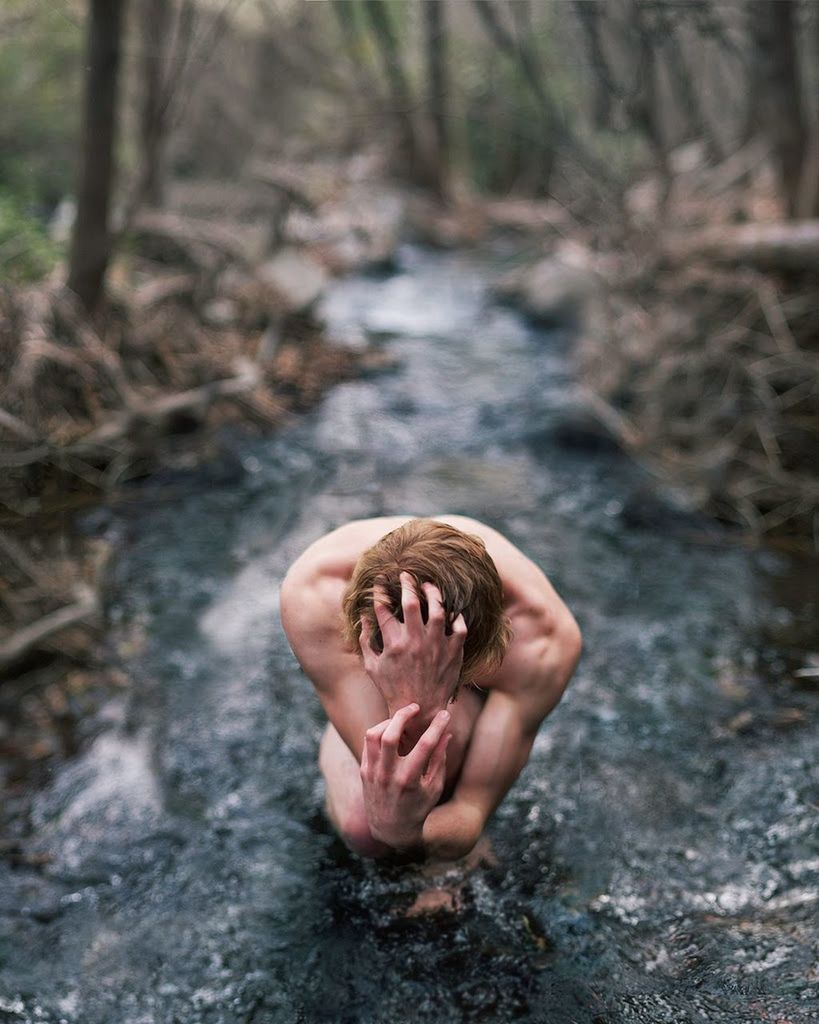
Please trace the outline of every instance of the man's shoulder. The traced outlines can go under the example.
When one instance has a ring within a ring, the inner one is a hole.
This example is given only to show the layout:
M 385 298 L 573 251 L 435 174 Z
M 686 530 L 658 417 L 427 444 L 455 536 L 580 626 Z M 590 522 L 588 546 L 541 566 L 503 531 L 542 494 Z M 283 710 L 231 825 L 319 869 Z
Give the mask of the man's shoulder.
M 360 554 L 386 533 L 407 521 L 410 517 L 379 517 L 349 521 L 319 537 L 307 546 L 293 562 L 288 572 L 288 578 L 299 577 L 302 582 L 312 582 L 321 577 L 349 577 Z

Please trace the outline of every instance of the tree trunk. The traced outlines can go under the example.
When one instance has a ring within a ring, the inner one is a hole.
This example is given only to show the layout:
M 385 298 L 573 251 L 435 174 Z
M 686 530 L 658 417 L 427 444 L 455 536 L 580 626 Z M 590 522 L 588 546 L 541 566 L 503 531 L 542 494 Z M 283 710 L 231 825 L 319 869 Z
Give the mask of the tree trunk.
M 688 233 L 673 234 L 664 240 L 663 247 L 666 256 L 674 263 L 685 263 L 695 260 L 705 259 L 723 263 L 743 263 L 766 269 L 780 270 L 819 271 L 819 219 L 773 223 L 752 223 L 740 225 L 722 225 Z
M 426 0 L 424 7 L 427 42 L 427 54 L 429 73 L 429 98 L 430 116 L 434 132 L 434 169 L 439 193 L 445 193 L 449 170 L 450 148 L 448 118 L 448 90 L 446 58 L 447 54 L 447 29 L 445 17 L 445 0 Z
M 540 143 L 538 147 L 540 159 L 539 178 L 535 193 L 542 195 L 548 194 L 555 161 L 559 127 L 557 115 L 534 52 L 523 31 L 517 40 L 501 21 L 496 8 L 490 0 L 473 0 L 473 4 L 488 35 L 500 50 L 513 60 L 519 63 L 523 75 L 536 100 L 540 116 Z M 521 0 L 515 0 L 521 7 L 512 6 L 512 15 L 519 19 L 527 19 L 529 7 Z
M 643 132 L 654 156 L 662 187 L 662 206 L 667 200 L 671 185 L 671 175 L 668 158 L 668 150 L 663 129 L 663 120 L 659 94 L 659 79 L 656 59 L 657 45 L 657 34 L 656 25 L 651 18 L 651 12 L 642 6 L 639 0 L 632 2 L 632 13 L 637 42 L 637 84 L 634 98 L 630 104 L 630 113 L 634 122 Z
M 807 132 L 802 100 L 798 58 L 795 36 L 797 5 L 793 0 L 756 0 L 749 7 L 754 45 L 753 64 L 758 68 L 762 86 L 759 94 L 760 108 L 758 112 L 762 127 L 771 142 L 781 193 L 788 216 L 796 216 L 799 205 L 800 189 L 807 148 Z
M 173 8 L 171 0 L 141 0 L 141 62 L 143 95 L 140 113 L 140 131 L 142 170 L 140 189 L 141 199 L 151 207 L 160 208 L 163 202 L 164 184 L 164 152 L 166 139 L 169 98 L 167 90 L 167 70 Z
M 102 295 L 110 253 L 109 211 L 115 168 L 114 152 L 117 122 L 117 89 L 121 50 L 121 30 L 126 0 L 90 0 L 86 55 L 87 68 L 77 210 L 70 248 L 68 287 L 75 292 L 88 311 L 95 310 Z
M 596 3 L 590 3 L 585 0 L 574 0 L 574 11 L 586 40 L 593 78 L 593 122 L 597 128 L 608 128 L 611 118 L 612 102 L 618 92 L 614 84 L 613 78 L 603 46 L 600 29 L 600 20 L 606 16 L 604 7 Z
M 348 120 L 350 126 L 347 138 L 347 146 L 351 152 L 361 148 L 365 142 L 371 129 L 371 116 L 373 104 L 384 107 L 380 84 L 363 64 L 361 39 L 363 35 L 359 27 L 355 0 L 331 0 L 331 4 L 340 33 L 348 61 L 353 73 L 355 91 L 354 96 L 354 108 Z
M 424 177 L 424 162 L 421 158 L 412 113 L 413 103 L 410 88 L 401 59 L 397 40 L 393 32 L 385 0 L 364 0 L 364 5 L 377 45 L 385 76 L 389 86 L 391 103 L 399 131 L 400 159 L 409 180 L 417 180 Z
M 657 36 L 668 72 L 672 94 L 688 121 L 695 136 L 699 137 L 705 145 L 707 156 L 712 160 L 722 160 L 729 154 L 724 151 L 701 96 L 694 76 L 689 69 L 683 49 L 677 34 L 673 18 L 665 8 L 659 4 L 655 10 L 657 21 Z

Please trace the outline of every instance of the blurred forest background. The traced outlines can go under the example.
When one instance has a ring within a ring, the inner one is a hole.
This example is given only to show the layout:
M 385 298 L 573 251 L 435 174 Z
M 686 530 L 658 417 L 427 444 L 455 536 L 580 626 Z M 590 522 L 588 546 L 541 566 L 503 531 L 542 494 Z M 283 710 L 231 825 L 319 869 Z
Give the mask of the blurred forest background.
M 811 554 L 819 547 L 817 441 L 819 430 L 819 4 L 797 0 L 565 0 L 5 0 L 0 11 L 0 502 L 0 670 L 18 681 L 7 702 L 39 687 L 32 717 L 59 716 L 92 685 L 86 669 L 105 602 L 107 545 L 72 528 L 73 515 L 161 465 L 188 466 L 212 453 L 214 428 L 230 422 L 265 432 L 312 403 L 332 381 L 380 364 L 378 348 L 332 344 L 313 309 L 331 276 L 388 265 L 399 242 L 409 238 L 432 246 L 477 247 L 506 238 L 509 263 L 496 288 L 538 320 L 576 322 L 578 372 L 596 428 L 684 490 L 692 504 L 745 532 Z M 52 753 L 51 739 L 23 744 L 0 740 L 34 761 Z

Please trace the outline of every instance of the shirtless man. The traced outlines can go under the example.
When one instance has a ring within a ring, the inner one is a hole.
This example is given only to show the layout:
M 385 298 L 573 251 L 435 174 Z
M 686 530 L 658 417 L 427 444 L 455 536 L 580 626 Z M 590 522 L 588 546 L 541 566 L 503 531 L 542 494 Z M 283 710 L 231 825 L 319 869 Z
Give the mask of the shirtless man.
M 316 690 L 329 719 L 321 744 L 319 763 L 326 782 L 328 816 L 348 847 L 369 858 L 401 855 L 440 862 L 461 859 L 477 844 L 487 821 L 525 766 L 540 724 L 560 700 L 578 661 L 582 643 L 576 622 L 543 573 L 497 531 L 473 519 L 453 514 L 431 518 L 385 517 L 350 522 L 313 543 L 292 565 L 281 587 L 281 619 L 293 651 Z

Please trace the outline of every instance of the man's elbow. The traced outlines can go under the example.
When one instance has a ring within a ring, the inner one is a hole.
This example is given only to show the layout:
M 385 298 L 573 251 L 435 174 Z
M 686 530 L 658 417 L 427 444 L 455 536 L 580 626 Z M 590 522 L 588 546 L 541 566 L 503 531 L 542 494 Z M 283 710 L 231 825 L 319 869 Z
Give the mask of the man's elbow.
M 581 631 L 573 616 L 567 611 L 566 615 L 555 629 L 547 649 L 547 661 L 548 669 L 546 675 L 551 696 L 550 711 L 562 698 L 574 673 L 581 656 L 583 643 Z
M 311 586 L 314 581 L 298 559 L 290 568 L 281 583 L 279 589 L 279 613 L 285 633 L 292 647 L 299 634 L 299 628 L 305 620 L 305 614 L 310 606 L 309 595 Z
M 581 657 L 583 646 L 583 639 L 581 631 L 574 617 L 569 613 L 568 617 L 561 630 L 562 634 L 562 644 L 565 654 L 565 662 L 567 670 L 567 682 L 573 673 Z

